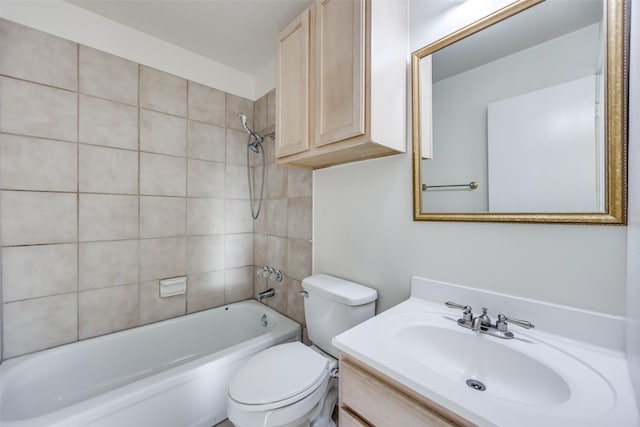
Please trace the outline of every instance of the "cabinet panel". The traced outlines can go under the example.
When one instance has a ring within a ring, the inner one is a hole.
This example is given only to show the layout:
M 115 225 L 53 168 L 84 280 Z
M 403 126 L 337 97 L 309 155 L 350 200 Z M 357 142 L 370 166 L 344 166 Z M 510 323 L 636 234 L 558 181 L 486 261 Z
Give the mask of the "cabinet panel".
M 401 392 L 397 389 L 383 381 L 379 378 L 368 373 L 348 361 L 340 360 L 340 396 L 341 406 L 346 406 L 367 422 L 378 427 L 392 426 L 415 427 L 451 427 L 459 425 L 433 411 L 420 402 Z
M 339 427 L 370 427 L 370 425 L 363 421 L 358 417 L 352 413 L 348 410 L 341 408 L 339 412 Z
M 320 146 L 365 134 L 365 0 L 317 0 L 317 78 L 316 131 L 314 145 Z
M 276 102 L 276 157 L 282 157 L 308 150 L 310 145 L 309 117 L 310 93 L 310 37 L 311 19 L 310 10 L 307 9 L 282 32 L 278 40 L 278 46 Z

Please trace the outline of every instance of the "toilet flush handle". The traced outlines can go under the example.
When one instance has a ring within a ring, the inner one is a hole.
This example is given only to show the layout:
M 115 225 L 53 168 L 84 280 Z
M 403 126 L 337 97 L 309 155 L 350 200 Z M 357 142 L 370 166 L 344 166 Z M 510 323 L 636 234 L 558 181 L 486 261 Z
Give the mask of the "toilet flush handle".
M 299 295 L 303 297 L 304 298 L 308 298 L 309 296 L 308 292 L 304 290 L 300 291 L 299 290 Z

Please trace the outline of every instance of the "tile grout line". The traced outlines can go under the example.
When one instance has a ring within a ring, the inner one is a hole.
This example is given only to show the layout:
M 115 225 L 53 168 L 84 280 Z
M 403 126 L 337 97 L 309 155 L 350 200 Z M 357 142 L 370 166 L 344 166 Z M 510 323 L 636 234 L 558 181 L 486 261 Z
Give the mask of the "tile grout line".
M 252 262 L 252 297 L 257 297 L 256 280 L 257 275 L 254 273 L 257 269 L 255 262 L 255 244 L 256 224 L 257 218 L 253 218 L 253 204 L 252 195 L 249 193 L 249 208 L 251 217 L 252 229 L 251 254 Z M 255 183 L 256 173 L 256 167 L 252 167 L 247 153 L 246 166 L 250 175 L 250 179 L 253 178 L 253 183 Z M 252 113 L 253 125 L 255 126 L 256 119 L 255 110 L 255 105 L 257 101 L 253 101 L 251 104 L 252 108 Z M 264 147 L 260 147 L 262 151 L 264 161 L 263 168 L 266 168 L 267 161 Z M 266 178 L 267 174 L 265 169 L 263 177 Z M 263 186 L 266 184 L 264 181 L 260 184 Z M 245 148 L 248 154 L 248 149 L 246 146 Z M 262 199 L 259 203 L 263 203 Z
M 184 210 L 185 214 L 184 219 L 184 237 L 185 241 L 184 250 L 185 255 L 184 274 L 186 281 L 186 286 L 184 302 L 184 314 L 188 314 L 189 298 L 189 278 L 187 270 L 189 249 L 188 251 L 189 244 L 188 231 L 188 208 L 189 186 L 189 164 L 188 155 L 189 127 L 188 123 L 189 117 L 189 98 L 190 94 L 189 87 L 189 82 L 188 79 L 185 83 L 186 88 L 185 122 L 185 139 L 184 143 L 185 163 L 185 193 Z
M 80 323 L 81 319 L 80 312 L 80 229 L 80 143 L 79 145 L 80 137 L 80 45 L 76 43 L 76 102 L 77 113 L 76 120 L 76 178 L 76 234 L 76 317 L 76 341 L 80 341 Z
M 141 145 L 140 137 L 141 117 L 140 97 L 141 99 L 141 68 L 138 63 L 136 67 L 137 73 L 137 101 L 136 105 L 137 115 L 137 129 L 136 133 L 137 139 L 137 146 L 138 168 L 137 172 L 138 183 L 137 194 L 138 208 L 137 251 L 137 273 L 138 289 L 137 314 L 137 319 L 136 326 L 140 326 L 142 323 L 141 307 L 142 309 L 142 294 L 141 271 L 142 254 L 141 235 L 141 224 L 142 220 L 141 215 Z
M 226 257 L 226 252 L 227 240 L 226 236 L 227 226 L 227 214 L 226 210 L 227 202 L 227 180 L 228 174 L 227 170 L 228 166 L 227 161 L 227 152 L 228 148 L 227 145 L 228 121 L 227 117 L 228 111 L 227 112 L 228 104 L 228 94 L 225 93 L 224 98 L 224 145 L 223 143 L 224 151 L 225 166 L 224 181 L 224 206 L 222 211 L 223 213 L 223 230 L 222 251 L 223 263 L 222 261 L 223 269 L 223 303 L 228 305 L 227 296 L 227 277 L 228 275 L 226 265 L 227 262 Z
M 42 141 L 49 142 L 58 142 L 72 144 L 77 144 L 79 141 L 72 141 L 58 138 L 54 137 L 43 136 L 28 134 L 19 133 L 12 131 L 2 131 L 0 134 L 4 135 L 13 136 L 24 138 L 35 139 Z
M 13 299 L 10 301 L 5 302 L 5 304 L 10 304 L 36 300 L 65 295 L 69 295 L 79 293 L 91 292 L 106 289 L 128 286 L 136 283 L 131 281 L 130 283 L 120 283 L 112 284 L 79 290 L 79 291 L 58 292 L 50 294 L 34 296 L 31 296 L 23 298 Z
M 76 94 L 80 97 L 84 96 L 124 106 L 132 107 L 141 110 L 149 111 L 169 116 L 186 120 L 219 128 L 227 128 L 226 123 L 220 124 L 196 118 L 190 118 L 177 114 L 164 111 L 147 106 L 141 106 L 140 103 L 133 104 L 91 93 L 82 91 L 78 86 L 76 89 L 71 89 L 46 83 L 19 77 L 7 74 L 0 73 L 0 78 L 4 78 L 49 88 Z M 222 92 L 225 96 L 228 95 L 235 96 L 241 99 L 251 101 L 247 98 L 244 98 L 237 95 L 233 95 L 226 92 Z M 242 129 L 237 129 L 232 127 L 231 129 L 242 133 Z M 183 79 L 187 82 L 192 82 L 191 80 Z M 137 66 L 141 65 L 136 63 Z M 79 45 L 77 44 L 79 50 Z
M 70 93 L 78 94 L 78 89 L 71 89 L 53 85 L 48 83 L 40 82 L 16 76 L 5 74 L 0 74 L 0 78 L 10 79 L 19 82 L 37 85 L 50 89 L 54 89 Z

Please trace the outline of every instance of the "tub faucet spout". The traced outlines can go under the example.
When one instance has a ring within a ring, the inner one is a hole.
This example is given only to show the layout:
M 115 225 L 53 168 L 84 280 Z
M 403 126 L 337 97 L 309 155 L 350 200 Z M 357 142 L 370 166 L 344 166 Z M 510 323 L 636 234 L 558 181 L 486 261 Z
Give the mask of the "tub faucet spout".
M 270 288 L 266 290 L 258 293 L 258 300 L 261 301 L 266 298 L 271 297 L 273 297 L 275 294 L 275 290 L 272 288 Z

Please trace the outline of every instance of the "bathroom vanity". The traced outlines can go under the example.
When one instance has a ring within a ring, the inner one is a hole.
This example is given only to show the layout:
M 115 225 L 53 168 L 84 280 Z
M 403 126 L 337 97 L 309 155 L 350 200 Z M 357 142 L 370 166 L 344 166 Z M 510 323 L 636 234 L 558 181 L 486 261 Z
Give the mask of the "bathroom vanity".
M 414 277 L 410 299 L 335 337 L 332 343 L 342 351 L 340 363 L 340 426 L 541 426 L 639 426 L 640 420 L 624 351 L 624 319 L 617 317 Z M 505 314 L 509 333 L 505 339 L 493 335 L 504 318 Z M 522 329 L 511 316 L 524 318 L 536 324 L 534 329 Z M 446 300 L 460 303 L 462 310 L 445 305 Z M 482 314 L 485 306 L 488 318 Z
M 406 427 L 415 426 L 470 426 L 474 425 L 459 416 L 397 382 L 350 357 L 345 356 L 340 359 L 340 405 L 339 414 L 341 427 L 354 427 L 402 425 Z

